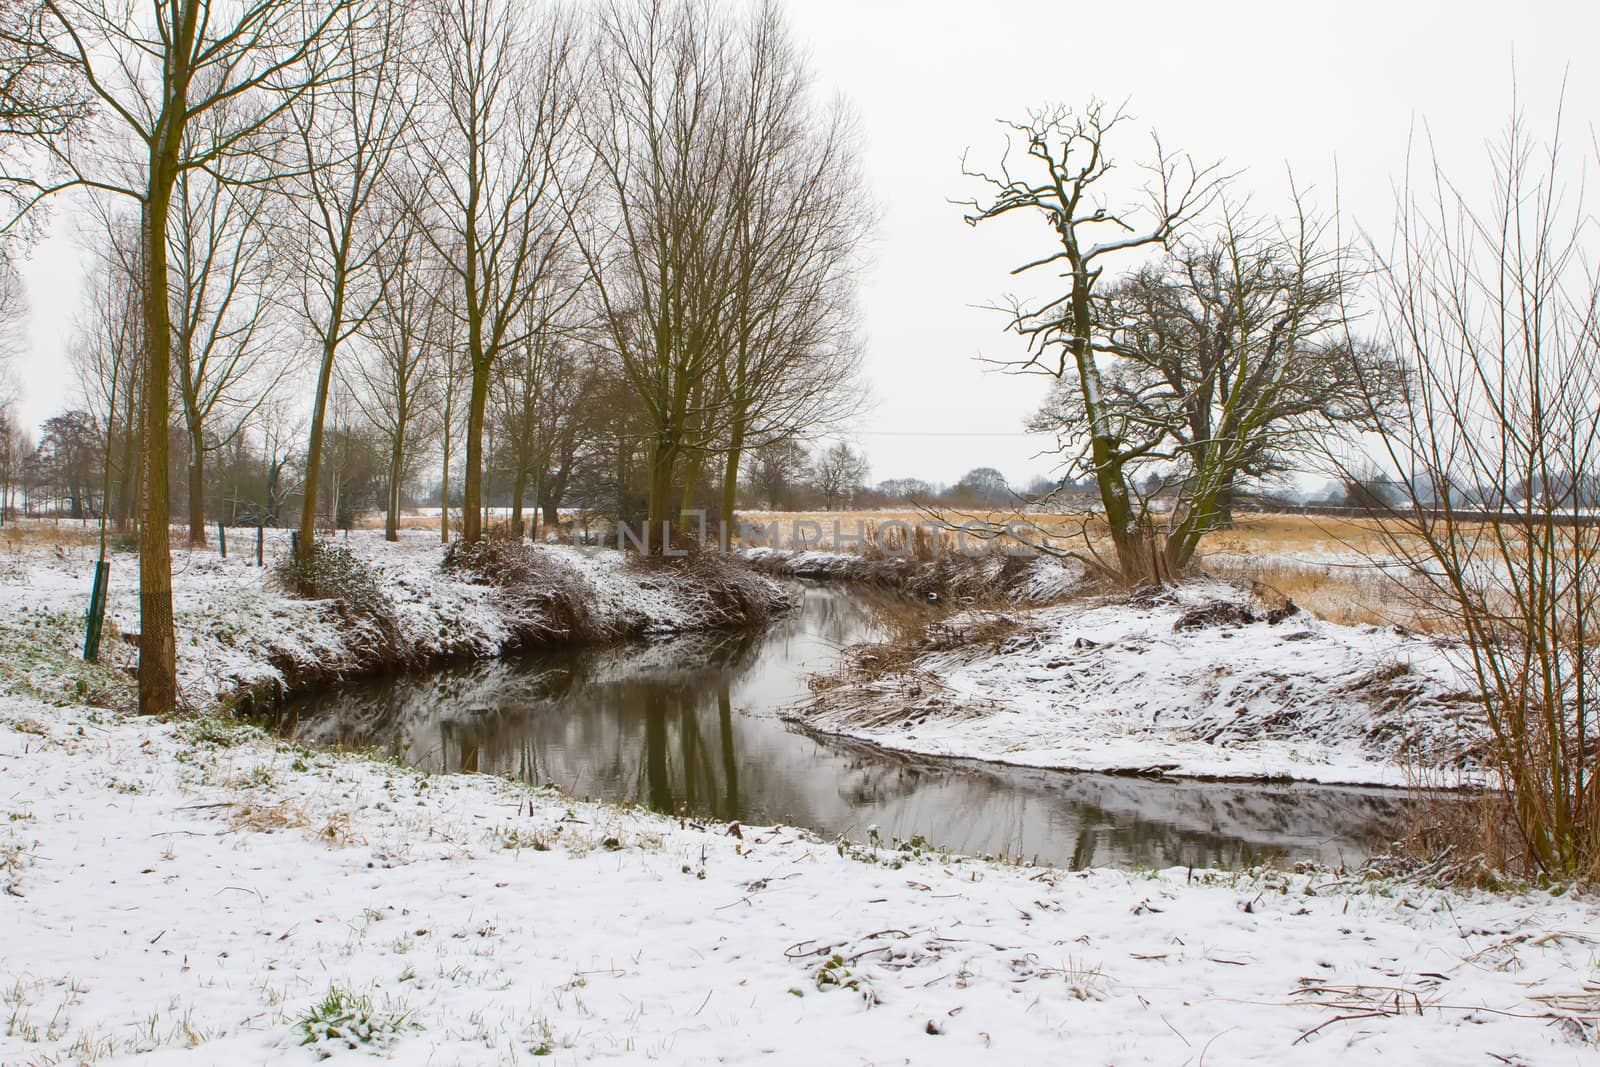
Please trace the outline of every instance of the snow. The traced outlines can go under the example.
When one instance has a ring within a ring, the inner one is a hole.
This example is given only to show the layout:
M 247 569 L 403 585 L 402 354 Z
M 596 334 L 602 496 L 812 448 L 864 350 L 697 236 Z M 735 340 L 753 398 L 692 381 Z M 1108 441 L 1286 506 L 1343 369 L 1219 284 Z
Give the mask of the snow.
M 0 978 L 0 1063 L 307 1063 L 379 1053 L 396 1064 L 514 1063 L 548 1055 L 554 1061 L 967 1063 L 987 1053 L 1009 1063 L 1071 1057 L 1086 1063 L 1447 1063 L 1487 1061 L 1566 1064 L 1593 1059 L 1600 1006 L 1600 906 L 1590 897 L 1446 890 L 1328 870 L 1062 872 L 933 854 L 919 844 L 830 842 L 795 828 L 699 824 L 476 775 L 430 775 L 374 759 L 301 750 L 221 719 L 144 719 L 81 702 L 116 679 L 75 659 L 91 557 L 87 549 L 27 549 L 0 565 L 0 689 Z M 1200 745 L 1150 733 L 1157 710 L 1198 723 L 1228 700 L 1194 701 L 1185 666 L 1227 654 L 1235 684 L 1252 670 L 1358 672 L 1368 660 L 1395 655 L 1392 639 L 1292 619 L 1276 630 L 1314 634 L 1278 647 L 1210 631 L 1173 635 L 1171 604 L 1140 612 L 1060 614 L 1026 646 L 951 664 L 943 679 L 967 697 L 1034 701 L 1004 713 L 1049 723 L 1053 734 L 1008 726 L 1023 758 L 1156 747 L 1201 768 Z M 350 635 L 330 605 L 287 600 L 253 566 L 181 555 L 175 579 L 183 689 L 203 709 L 253 681 L 280 682 L 288 658 L 348 657 Z M 505 637 L 493 591 L 440 576 L 437 545 L 419 536 L 392 547 L 358 535 L 351 545 L 382 568 L 408 642 L 491 653 Z M 669 629 L 697 619 L 692 592 L 574 552 L 601 605 Z M 1079 744 L 1066 705 L 1065 656 L 1080 656 L 1112 726 Z M 118 556 L 113 564 L 112 621 L 125 634 L 135 621 L 132 560 Z M 979 749 L 1006 740 L 1005 730 L 953 719 L 937 743 Z M 1280 742 L 1258 765 L 1329 769 L 1313 743 Z M 1249 762 L 1249 741 L 1213 747 L 1212 766 Z M 1130 654 L 1110 658 L 1076 646 L 1074 632 Z M 119 663 L 132 653 L 113 631 L 107 648 Z
M 369 669 L 382 656 L 393 654 L 415 663 L 446 658 L 494 656 L 516 637 L 504 598 L 496 589 L 441 572 L 442 545 L 432 531 L 402 531 L 398 543 L 384 542 L 380 531 L 358 531 L 333 540 L 369 563 L 395 612 L 402 648 L 372 648 L 388 640 L 330 602 L 293 599 L 269 578 L 274 562 L 289 553 L 287 531 L 270 531 L 265 567 L 255 567 L 253 537 L 237 534 L 227 560 L 206 547 L 173 553 L 174 612 L 180 689 L 187 707 L 202 710 L 257 687 L 280 688 L 294 672 Z M 0 631 L 1 648 L 51 646 L 61 660 L 81 653 L 83 618 L 88 606 L 95 555 L 93 546 L 65 544 L 23 547 L 0 572 L 0 607 L 13 621 Z M 535 550 L 562 560 L 585 580 L 594 614 L 618 632 L 662 633 L 691 630 L 706 624 L 704 592 L 692 583 L 627 566 L 621 552 L 540 545 Z M 102 658 L 110 664 L 130 669 L 137 655 L 127 636 L 137 633 L 139 612 L 137 558 L 131 553 L 113 553 Z M 47 669 L 25 682 L 25 690 L 49 697 L 72 695 L 61 674 Z M 765 582 L 774 604 L 782 604 L 788 595 L 775 583 Z M 26 620 L 25 633 L 15 629 L 19 618 Z
M 1015 556 L 1000 550 L 989 549 L 971 554 L 951 552 L 933 561 L 907 555 L 870 557 L 855 553 L 820 550 L 800 550 L 758 546 L 740 550 L 740 557 L 764 569 L 799 578 L 877 583 L 894 578 L 904 590 L 924 585 L 931 590 L 942 588 L 947 592 L 969 587 L 1006 595 L 1021 603 L 1043 604 L 1062 598 L 1082 585 L 1087 572 L 1078 561 L 1042 555 Z
M 1037 767 L 1227 778 L 1279 778 L 1366 785 L 1458 784 L 1479 774 L 1475 754 L 1484 740 L 1482 723 L 1447 650 L 1433 641 L 1383 628 L 1342 626 L 1299 614 L 1280 621 L 1174 630 L 1185 610 L 1242 596 L 1232 585 L 1205 581 L 1144 606 L 1108 601 L 1076 602 L 1026 613 L 1024 629 L 999 645 L 964 643 L 917 658 L 909 670 L 821 691 L 801 716 L 812 727 L 919 754 L 969 757 Z
M 966 1063 L 986 1052 L 1009 1062 L 1040 1062 L 1069 1048 L 1079 1063 L 1278 1063 L 1580 1062 L 1595 1052 L 1581 1022 L 1552 1022 L 1553 1006 L 1593 1019 L 1598 910 L 1592 899 L 1444 891 L 1324 872 L 1053 872 L 880 847 L 839 848 L 791 828 L 700 826 L 475 776 L 431 776 L 364 759 L 302 753 L 245 730 L 204 722 L 161 723 L 13 698 L 0 703 L 0 917 L 8 933 L 0 953 L 1 1061 L 316 1063 L 320 1055 L 362 1055 L 337 1042 L 302 1047 L 307 1013 L 333 989 L 368 998 L 382 1053 L 397 1064 L 518 1063 L 548 1052 L 554 1061 Z

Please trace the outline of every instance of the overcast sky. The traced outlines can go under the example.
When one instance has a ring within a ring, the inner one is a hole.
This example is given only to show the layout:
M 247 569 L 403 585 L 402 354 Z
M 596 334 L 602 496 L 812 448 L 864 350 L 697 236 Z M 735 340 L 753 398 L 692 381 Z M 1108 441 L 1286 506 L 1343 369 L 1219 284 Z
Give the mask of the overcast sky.
M 1046 103 L 1080 104 L 1092 96 L 1127 102 L 1138 122 L 1122 142 L 1130 159 L 1145 155 L 1147 129 L 1203 160 L 1224 159 L 1256 211 L 1278 210 L 1287 200 L 1286 168 L 1328 204 L 1337 160 L 1343 214 L 1385 239 L 1411 130 L 1426 122 L 1447 166 L 1481 168 L 1485 142 L 1499 134 L 1510 108 L 1514 59 L 1524 113 L 1543 125 L 1551 118 L 1565 78 L 1568 151 L 1588 150 L 1600 112 L 1600 2 L 1271 2 L 1264 0 L 1084 3 L 1067 0 L 1008 0 L 1003 4 L 922 0 L 789 0 L 795 34 L 810 50 L 820 85 L 843 95 L 861 119 L 866 173 L 881 215 L 861 296 L 873 407 L 854 435 L 870 456 L 873 480 L 905 475 L 952 482 L 972 466 L 994 465 L 1018 482 L 1052 467 L 1020 425 L 1042 396 L 1042 381 L 998 374 L 977 361 L 1016 353 L 994 313 L 980 308 L 1015 288 L 1006 271 L 1047 246 L 1050 234 L 1033 223 L 969 229 L 949 200 L 978 193 L 959 173 L 964 149 L 975 164 L 996 160 L 1004 142 L 995 121 Z M 34 422 L 67 404 L 73 390 L 65 356 L 77 305 L 81 267 L 66 214 L 58 213 L 57 233 L 23 264 L 30 290 L 32 355 L 21 367 L 24 415 Z

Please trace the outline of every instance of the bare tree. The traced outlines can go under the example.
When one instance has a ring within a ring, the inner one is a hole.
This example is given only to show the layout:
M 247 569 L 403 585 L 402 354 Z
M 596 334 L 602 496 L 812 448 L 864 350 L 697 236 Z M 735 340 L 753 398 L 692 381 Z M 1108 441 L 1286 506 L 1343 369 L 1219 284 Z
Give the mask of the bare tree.
M 1122 447 L 1138 524 L 1159 533 L 1162 570 L 1175 575 L 1187 568 L 1205 534 L 1231 519 L 1232 499 L 1243 480 L 1268 478 L 1325 451 L 1331 438 L 1374 428 L 1366 406 L 1381 387 L 1393 405 L 1401 375 L 1384 348 L 1350 338 L 1343 296 L 1359 285 L 1365 268 L 1331 237 L 1332 224 L 1311 218 L 1297 193 L 1288 222 L 1251 221 L 1229 209 L 1214 235 L 1184 239 L 1172 253 L 1108 287 L 1091 302 L 1102 365 L 1101 411 Z M 1057 433 L 1060 450 L 1073 458 L 1068 474 L 1093 473 L 1085 447 L 1090 424 L 1077 383 L 1057 381 L 1048 405 L 1030 422 L 1030 429 Z M 1154 493 L 1167 497 L 1158 515 L 1150 502 Z
M 139 710 L 148 713 L 170 712 L 178 700 L 173 623 L 169 532 L 168 437 L 172 340 L 167 235 L 175 186 L 181 172 L 211 166 L 277 122 L 287 107 L 322 75 L 310 59 L 310 45 L 349 0 L 328 0 L 309 10 L 305 0 L 250 0 L 237 4 L 216 0 L 161 0 L 146 7 L 131 0 L 44 0 L 40 28 L 45 48 L 85 84 L 102 120 L 97 138 L 59 137 L 43 131 L 32 138 L 62 171 L 62 177 L 29 177 L 22 184 L 23 207 L 8 228 L 49 195 L 74 188 L 130 197 L 140 205 L 143 320 L 147 357 L 143 389 L 146 462 L 140 533 L 140 629 Z M 186 135 L 192 123 L 227 107 L 233 118 L 198 146 Z M 248 98 L 254 107 L 231 106 Z
M 830 446 L 818 456 L 812 470 L 812 485 L 823 498 L 825 508 L 830 510 L 847 506 L 866 481 L 869 469 L 865 457 L 842 441 Z
M 189 544 L 195 547 L 206 543 L 206 461 L 208 454 L 226 448 L 241 435 L 249 417 L 270 394 L 284 367 L 267 368 L 266 357 L 281 347 L 270 297 L 276 278 L 267 243 L 267 191 L 251 175 L 261 170 L 249 156 L 207 167 L 182 170 L 175 184 L 167 243 L 171 277 L 174 382 L 188 450 L 188 504 Z M 189 128 L 191 137 L 205 138 L 213 121 L 227 117 L 219 110 Z
M 27 306 L 20 276 L 9 260 L 0 253 L 0 523 L 4 520 L 11 498 L 12 489 L 19 475 L 25 452 L 22 447 L 20 428 L 16 421 L 12 388 L 11 363 L 21 350 L 22 327 L 27 315 Z
M 291 202 L 298 206 L 305 227 L 296 231 L 306 263 L 298 308 L 318 345 L 318 370 L 312 400 L 299 539 L 301 557 L 308 560 L 314 552 L 326 408 L 339 348 L 365 325 L 380 304 L 384 287 L 382 249 L 404 217 L 404 207 L 387 209 L 380 194 L 393 175 L 414 111 L 417 79 L 409 61 L 411 51 L 419 46 L 420 32 L 405 19 L 406 6 L 393 0 L 374 0 L 371 7 L 342 9 L 320 48 L 320 59 L 332 76 L 324 85 L 310 87 L 291 110 L 304 170 L 292 186 Z
M 138 229 L 134 221 L 118 215 L 106 219 L 105 241 L 97 255 L 83 321 L 79 325 L 79 340 L 72 351 L 81 391 L 91 411 L 105 414 L 107 442 L 107 481 L 105 506 L 114 528 L 126 531 L 131 523 L 140 464 L 140 389 L 144 346 L 142 342 L 140 272 L 133 258 L 137 253 Z
M 769 4 L 757 12 L 748 28 L 735 107 L 737 164 L 726 206 L 732 232 L 732 282 L 724 353 L 718 363 L 718 394 L 726 407 L 721 435 L 712 443 L 724 453 L 721 512 L 724 529 L 732 526 L 739 467 L 744 450 L 806 433 L 814 434 L 854 417 L 859 408 L 851 388 L 858 368 L 853 300 L 859 249 L 873 218 L 857 164 L 853 124 L 837 102 L 821 113 L 811 104 L 811 77 L 788 36 L 777 8 Z
M 1600 682 L 1600 528 L 1590 493 L 1600 470 L 1600 244 L 1579 190 L 1600 178 L 1600 156 L 1572 165 L 1562 156 L 1560 123 L 1543 144 L 1515 112 L 1505 137 L 1491 152 L 1489 196 L 1472 198 L 1435 158 L 1407 178 L 1393 250 L 1381 257 L 1381 297 L 1387 338 L 1410 368 L 1403 412 L 1391 418 L 1375 403 L 1386 463 L 1403 493 L 1381 523 L 1389 552 L 1408 564 L 1408 585 L 1460 631 L 1462 664 L 1480 696 L 1521 857 L 1531 869 L 1560 879 L 1600 874 L 1600 788 L 1594 705 Z
M 651 550 L 662 551 L 670 539 L 682 500 L 676 479 L 684 461 L 715 433 L 713 403 L 726 307 L 732 281 L 732 232 L 725 207 L 737 160 L 732 111 L 736 86 L 732 26 L 696 0 L 616 0 L 600 16 L 592 107 L 585 128 L 595 167 L 594 195 L 580 205 L 587 213 L 579 235 L 612 352 L 647 417 L 647 525 Z
M 1129 468 L 1150 445 L 1124 440 L 1105 400 L 1107 393 L 1098 356 L 1108 350 L 1107 339 L 1096 318 L 1094 297 L 1112 257 L 1138 248 L 1166 246 L 1182 223 L 1207 207 L 1215 198 L 1221 180 L 1218 165 L 1199 167 L 1188 157 L 1169 154 L 1156 138 L 1144 205 L 1121 210 L 1106 207 L 1104 185 L 1114 166 L 1106 141 L 1127 120 L 1125 115 L 1093 100 L 1079 112 L 1059 107 L 1033 113 L 1026 123 L 1006 122 L 1009 140 L 1021 143 L 1027 171 L 1014 172 L 1008 153 L 997 173 L 963 170 L 993 189 L 988 199 L 964 201 L 972 225 L 1020 212 L 1040 218 L 1051 228 L 1057 248 L 1012 270 L 1013 275 L 1053 266 L 1066 283 L 1066 292 L 1033 303 L 1017 302 L 1010 307 L 1008 328 L 1028 341 L 1029 353 L 1016 367 L 1073 383 L 1088 427 L 1087 465 L 1096 477 L 1104 516 L 1117 557 L 1111 573 L 1131 584 L 1163 578 L 1151 530 L 1142 522 L 1130 489 Z
M 404 204 L 400 228 L 379 252 L 378 273 L 384 280 L 379 300 L 363 331 L 370 344 L 367 358 L 358 362 L 354 376 L 358 383 L 353 398 L 364 416 L 386 441 L 388 454 L 388 483 L 385 520 L 385 538 L 396 541 L 402 490 L 416 455 L 416 445 L 429 439 L 449 419 L 434 410 L 441 401 L 451 317 L 439 290 L 450 282 L 426 238 L 417 229 L 422 217 Z
M 745 478 L 752 493 L 769 508 L 782 509 L 791 506 L 793 494 L 802 484 L 810 468 L 810 458 L 804 445 L 791 437 L 755 447 L 750 453 L 751 459 Z
M 305 421 L 281 395 L 263 405 L 252 420 L 259 443 L 261 471 L 261 492 L 256 504 L 256 517 L 263 525 L 274 524 L 283 513 L 290 498 L 303 487 L 303 455 L 299 447 L 305 436 Z
M 510 527 L 517 538 L 523 534 L 523 512 L 530 477 L 543 473 L 549 444 L 543 423 L 547 403 L 552 400 L 560 378 L 576 369 L 567 354 L 575 347 L 562 330 L 546 329 L 525 331 L 523 340 L 503 353 L 496 378 L 495 414 L 498 425 L 502 465 L 509 468 L 511 506 Z M 554 288 L 546 296 L 536 297 L 529 307 L 529 314 L 540 315 L 539 302 L 549 298 L 564 299 L 562 290 Z
M 548 7 L 529 11 L 504 0 L 439 0 L 431 10 L 439 48 L 425 79 L 436 102 L 418 146 L 424 169 L 417 182 L 430 196 L 428 229 L 459 290 L 465 362 L 471 381 L 467 391 L 462 536 L 471 543 L 482 535 L 485 418 L 493 367 L 502 354 L 551 324 L 529 311 L 536 296 L 559 271 L 570 238 L 560 200 L 577 173 L 575 116 L 578 98 L 574 20 L 568 13 Z M 578 291 L 574 287 L 563 299 L 542 306 L 545 314 L 560 315 Z
M 14 413 L 9 405 L 0 405 L 0 524 L 15 508 L 15 493 L 21 480 L 23 463 L 32 449 L 31 443 L 17 421 Z

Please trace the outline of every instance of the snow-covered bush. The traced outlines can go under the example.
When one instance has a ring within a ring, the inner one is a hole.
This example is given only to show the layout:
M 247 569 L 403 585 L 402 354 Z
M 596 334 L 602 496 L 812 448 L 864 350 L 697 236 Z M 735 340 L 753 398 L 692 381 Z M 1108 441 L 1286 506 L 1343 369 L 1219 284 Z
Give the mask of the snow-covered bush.
M 503 591 L 497 605 L 524 640 L 546 640 L 550 639 L 587 640 L 616 636 L 616 625 L 603 623 L 594 610 L 595 590 L 567 556 L 556 551 L 518 541 L 501 538 L 487 538 L 474 543 L 456 541 L 447 548 L 440 569 L 476 584 L 489 585 Z
M 393 604 L 382 588 L 377 574 L 368 562 L 344 546 L 318 543 L 308 559 L 289 554 L 276 564 L 275 577 L 285 589 L 300 596 L 315 599 L 337 600 L 350 612 L 382 619 L 393 619 Z

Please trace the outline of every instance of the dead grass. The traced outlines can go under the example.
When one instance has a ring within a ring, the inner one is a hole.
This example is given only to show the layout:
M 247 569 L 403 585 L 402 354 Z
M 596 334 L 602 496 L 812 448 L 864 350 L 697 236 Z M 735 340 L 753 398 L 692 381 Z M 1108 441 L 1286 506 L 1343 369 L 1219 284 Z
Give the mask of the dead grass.
M 1420 788 L 1414 793 L 1404 834 L 1385 853 L 1370 860 L 1365 867 L 1372 874 L 1435 884 L 1494 889 L 1528 878 L 1533 872 L 1522 862 L 1526 851 L 1519 846 L 1506 794 L 1493 790 L 1461 794 Z
M 846 687 L 863 712 L 872 701 L 863 698 L 877 688 L 890 685 L 900 694 L 908 697 L 943 688 L 943 682 L 921 665 L 925 655 L 959 648 L 973 652 L 997 651 L 1025 627 L 1020 615 L 1006 610 L 1007 603 L 995 602 L 980 608 L 965 607 L 957 610 L 913 596 L 888 596 L 870 602 L 875 620 L 886 637 L 878 642 L 847 648 L 835 672 L 813 676 L 808 684 L 815 694 Z M 885 721 L 896 721 L 904 715 L 901 702 L 875 705 L 875 712 Z M 830 707 L 838 711 L 837 701 L 830 696 Z
M 1283 514 L 1249 514 L 1203 541 L 1199 567 L 1216 576 L 1259 584 L 1283 596 L 1320 618 L 1347 625 L 1402 626 L 1411 631 L 1433 634 L 1454 632 L 1454 628 L 1412 594 L 1400 569 L 1388 570 L 1377 563 L 1390 555 L 1389 537 L 1380 520 Z M 778 547 L 861 550 L 852 538 L 864 532 L 869 540 L 888 525 L 890 532 L 898 532 L 895 522 L 916 527 L 933 522 L 929 514 L 915 509 L 835 512 L 751 512 L 740 517 L 770 530 L 775 522 L 784 540 Z M 1025 518 L 1059 546 L 1083 544 L 1084 521 L 1081 515 L 1029 514 Z M 950 511 L 941 513 L 948 522 L 1004 523 L 1017 517 L 1011 512 Z M 941 554 L 957 552 L 956 535 L 945 531 L 938 547 Z M 1103 544 L 1104 529 L 1090 522 L 1087 535 L 1097 547 Z M 919 541 L 928 536 L 918 530 Z
M 269 802 L 252 799 L 240 800 L 229 807 L 228 822 L 231 830 L 268 833 L 281 830 L 294 829 L 305 831 L 311 836 L 328 844 L 341 847 L 359 843 L 352 835 L 349 814 L 344 812 L 319 813 L 298 799 L 291 798 L 280 801 Z
M 99 531 L 97 525 L 73 520 L 8 519 L 0 530 L 0 549 L 13 556 L 42 549 L 83 550 L 98 547 Z

